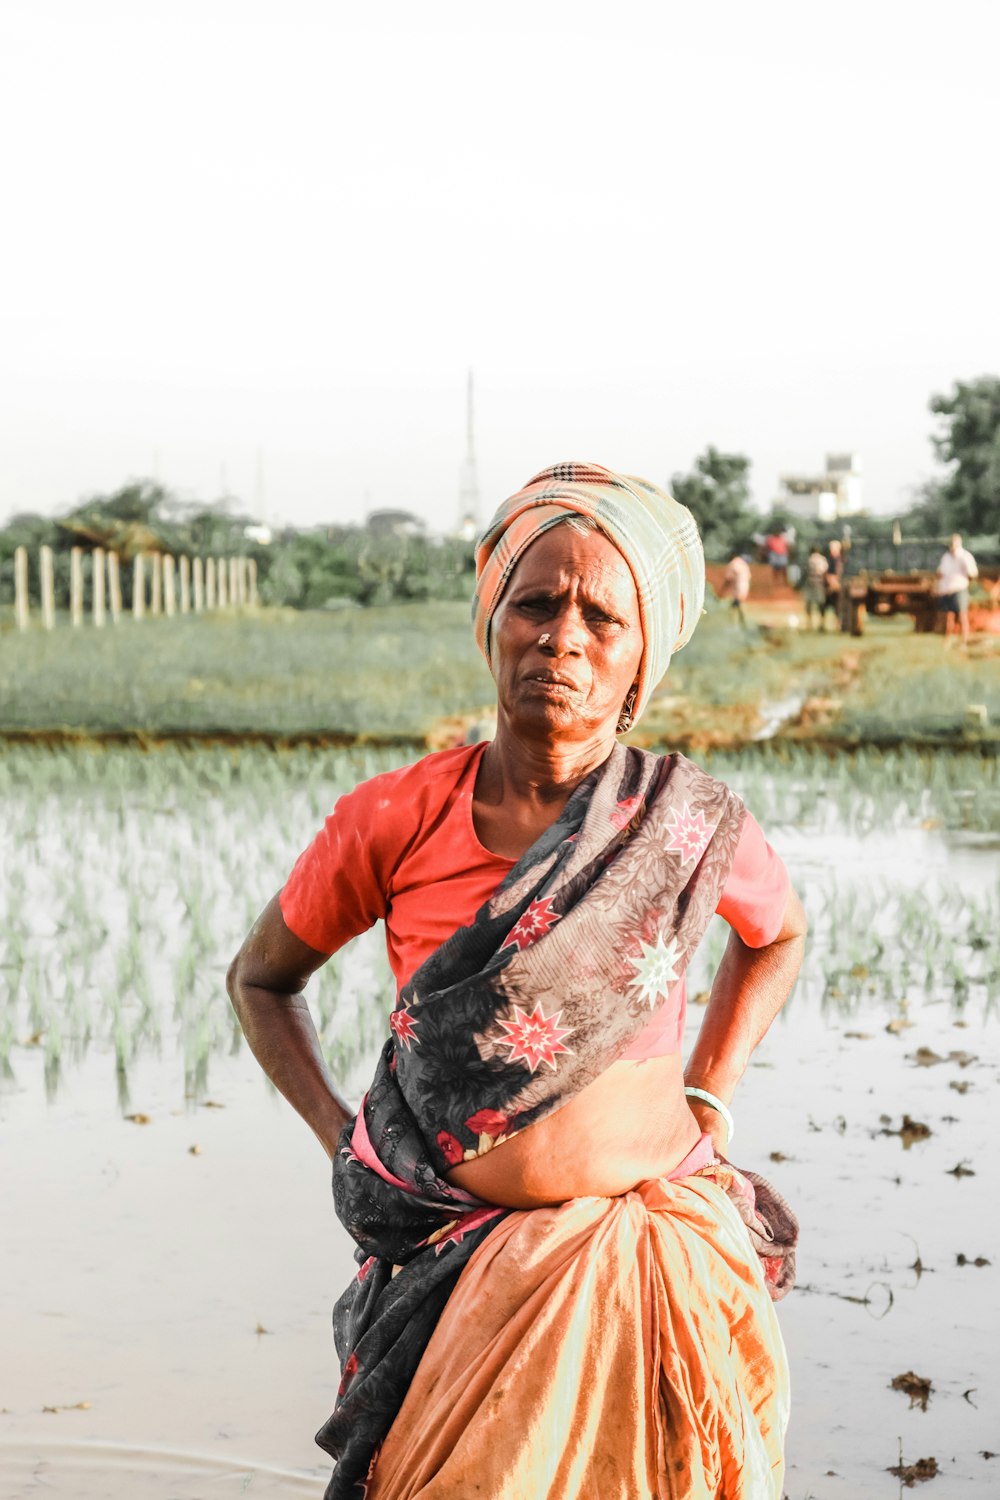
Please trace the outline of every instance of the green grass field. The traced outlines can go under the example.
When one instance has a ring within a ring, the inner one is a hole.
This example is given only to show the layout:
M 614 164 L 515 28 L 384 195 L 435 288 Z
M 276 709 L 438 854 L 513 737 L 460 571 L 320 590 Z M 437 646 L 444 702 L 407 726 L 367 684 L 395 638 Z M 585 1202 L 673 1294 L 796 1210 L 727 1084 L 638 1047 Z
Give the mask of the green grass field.
M 449 716 L 476 716 L 493 703 L 492 682 L 474 643 L 465 603 L 420 604 L 327 612 L 280 610 L 124 622 L 116 628 L 72 630 L 64 620 L 49 634 L 36 627 L 22 635 L 0 621 L 0 732 L 159 736 L 341 737 L 421 741 Z M 915 635 L 906 620 L 874 621 L 862 639 L 773 627 L 741 633 L 722 606 L 711 606 L 692 642 L 678 655 L 639 729 L 641 739 L 711 748 L 745 744 L 784 704 L 789 733 L 806 738 L 886 743 L 898 738 L 986 745 L 1000 744 L 1000 660 L 991 640 L 978 642 L 968 656 L 956 649 L 946 653 L 940 637 Z M 803 722 L 796 724 L 797 704 L 807 705 Z

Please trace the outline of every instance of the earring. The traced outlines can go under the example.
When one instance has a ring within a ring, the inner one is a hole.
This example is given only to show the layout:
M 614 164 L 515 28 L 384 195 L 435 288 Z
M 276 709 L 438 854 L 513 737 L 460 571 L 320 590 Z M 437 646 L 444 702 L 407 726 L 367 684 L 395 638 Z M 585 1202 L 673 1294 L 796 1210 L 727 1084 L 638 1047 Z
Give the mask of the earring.
M 638 692 L 638 683 L 634 683 L 627 695 L 618 720 L 617 733 L 625 733 L 630 729 L 634 721 L 634 708 Z
M 551 633 L 545 633 L 540 636 L 538 643 L 539 646 L 543 646 L 549 642 L 551 638 Z

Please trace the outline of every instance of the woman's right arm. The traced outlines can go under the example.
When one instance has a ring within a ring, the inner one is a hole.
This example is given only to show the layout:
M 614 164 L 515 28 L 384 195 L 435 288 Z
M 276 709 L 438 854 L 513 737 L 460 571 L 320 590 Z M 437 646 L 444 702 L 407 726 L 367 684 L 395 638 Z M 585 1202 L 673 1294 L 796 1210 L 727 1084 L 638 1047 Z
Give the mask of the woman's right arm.
M 332 1159 L 341 1130 L 355 1114 L 338 1090 L 326 1064 L 312 1018 L 302 992 L 311 974 L 329 958 L 300 940 L 287 927 L 276 895 L 258 918 L 230 966 L 227 977 L 228 992 L 250 1048 L 272 1082 L 309 1125 Z

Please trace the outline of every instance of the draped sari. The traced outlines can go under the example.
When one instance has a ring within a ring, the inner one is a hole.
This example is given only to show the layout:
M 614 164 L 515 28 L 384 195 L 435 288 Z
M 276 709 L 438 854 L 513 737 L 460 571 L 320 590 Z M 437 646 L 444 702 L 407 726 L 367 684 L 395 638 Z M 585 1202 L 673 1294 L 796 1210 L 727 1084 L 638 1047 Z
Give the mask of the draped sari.
M 326 1500 L 361 1500 L 378 1456 L 459 1282 L 463 1296 L 490 1244 L 507 1243 L 548 1209 L 524 1214 L 484 1203 L 446 1180 L 448 1168 L 482 1155 L 576 1096 L 624 1052 L 690 959 L 717 905 L 739 838 L 744 809 L 736 794 L 679 755 L 664 757 L 617 744 L 608 759 L 578 786 L 558 819 L 519 860 L 469 926 L 460 929 L 427 959 L 401 991 L 372 1083 L 355 1120 L 344 1130 L 333 1165 L 336 1212 L 358 1244 L 359 1272 L 334 1309 L 334 1330 L 343 1372 L 337 1405 L 316 1439 L 337 1461 Z M 737 1233 L 761 1255 L 771 1296 L 780 1296 L 793 1282 L 795 1225 L 787 1206 L 763 1180 L 707 1158 L 702 1171 L 715 1175 L 700 1197 L 711 1201 L 716 1233 Z M 662 1212 L 675 1199 L 670 1223 L 702 1212 L 676 1184 L 645 1185 Z M 627 1201 L 580 1199 L 578 1205 Z M 564 1203 L 561 1224 L 576 1210 Z

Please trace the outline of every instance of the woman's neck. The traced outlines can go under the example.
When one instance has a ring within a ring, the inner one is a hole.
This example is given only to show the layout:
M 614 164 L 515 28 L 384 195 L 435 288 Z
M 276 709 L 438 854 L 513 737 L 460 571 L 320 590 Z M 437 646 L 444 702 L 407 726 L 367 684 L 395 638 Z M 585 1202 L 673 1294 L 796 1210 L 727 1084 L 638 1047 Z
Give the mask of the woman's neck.
M 495 738 L 485 751 L 477 780 L 476 796 L 482 801 L 495 804 L 514 800 L 539 807 L 564 804 L 580 782 L 593 770 L 605 762 L 615 746 L 614 732 L 596 736 L 592 740 L 565 744 L 548 739 L 537 743 L 514 735 L 501 717 Z

